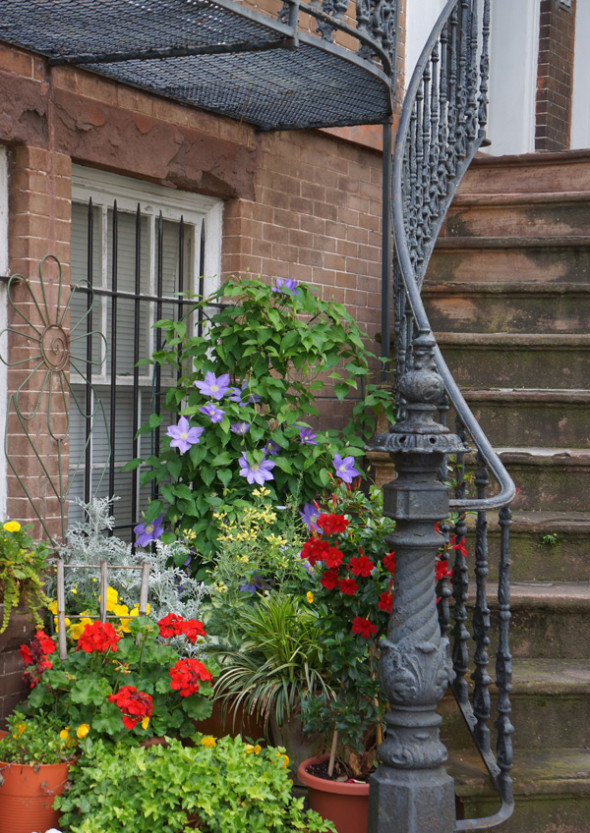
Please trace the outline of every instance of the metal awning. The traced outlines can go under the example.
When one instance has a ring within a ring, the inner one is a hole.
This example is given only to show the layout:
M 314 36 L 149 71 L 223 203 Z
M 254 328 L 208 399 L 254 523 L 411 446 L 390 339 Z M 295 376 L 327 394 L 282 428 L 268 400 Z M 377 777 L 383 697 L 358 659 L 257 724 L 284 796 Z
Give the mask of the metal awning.
M 319 4 L 300 5 L 293 0 L 283 4 L 289 22 L 281 22 L 232 0 L 0 0 L 0 40 L 42 55 L 55 65 L 70 64 L 175 101 L 243 121 L 265 129 L 287 129 L 381 123 L 391 116 L 391 81 L 385 52 L 366 36 L 320 10 Z M 365 56 L 298 29 L 298 16 L 304 12 L 356 39 Z

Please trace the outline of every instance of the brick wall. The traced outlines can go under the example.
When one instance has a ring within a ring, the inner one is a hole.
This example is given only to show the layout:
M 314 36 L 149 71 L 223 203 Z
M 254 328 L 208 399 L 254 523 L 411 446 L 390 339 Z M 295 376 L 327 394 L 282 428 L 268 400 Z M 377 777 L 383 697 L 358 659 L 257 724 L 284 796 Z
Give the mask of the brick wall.
M 564 8 L 558 0 L 541 0 L 540 17 L 540 31 L 537 88 L 535 146 L 536 151 L 560 151 L 568 148 L 570 134 L 576 0 L 572 0 L 570 9 Z

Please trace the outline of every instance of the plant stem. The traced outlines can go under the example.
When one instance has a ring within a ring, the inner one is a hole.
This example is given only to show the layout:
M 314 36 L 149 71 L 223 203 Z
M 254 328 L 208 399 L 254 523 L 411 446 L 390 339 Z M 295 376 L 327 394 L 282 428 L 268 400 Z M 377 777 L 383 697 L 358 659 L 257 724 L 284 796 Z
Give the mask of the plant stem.
M 328 767 L 328 775 L 331 779 L 334 771 L 336 753 L 338 742 L 338 730 L 334 729 L 332 737 L 332 742 L 330 751 L 330 755 Z

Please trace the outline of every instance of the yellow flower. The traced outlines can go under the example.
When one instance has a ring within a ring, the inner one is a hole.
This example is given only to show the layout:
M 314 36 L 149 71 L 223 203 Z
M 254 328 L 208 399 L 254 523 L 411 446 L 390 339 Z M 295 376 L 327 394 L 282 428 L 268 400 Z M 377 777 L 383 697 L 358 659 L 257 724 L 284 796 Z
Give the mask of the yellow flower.
M 253 753 L 257 755 L 259 754 L 262 749 L 262 747 L 258 744 L 254 745 L 250 744 L 246 744 L 245 749 L 246 753 L 249 754 Z
M 263 487 L 262 488 L 253 490 L 252 494 L 256 497 L 260 497 L 263 498 L 269 495 L 270 495 L 270 490 L 267 489 Z
M 3 524 L 3 529 L 8 532 L 17 532 L 21 530 L 21 525 L 16 521 L 9 521 Z
M 74 595 L 78 594 L 77 593 L 77 587 L 73 586 L 70 589 L 70 593 Z M 95 578 L 94 580 L 96 580 Z
M 227 589 L 227 585 L 222 582 L 216 582 L 214 586 L 217 591 L 217 592 L 222 593 L 226 592 L 228 588 Z
M 145 716 L 141 722 L 141 725 L 144 730 L 147 730 L 148 726 L 149 726 L 150 718 L 149 716 Z
M 48 610 L 55 616 L 57 615 L 57 600 L 53 600 L 48 606 Z
M 217 743 L 216 739 L 212 736 L 206 736 L 201 739 L 201 743 L 204 747 L 209 748 L 216 747 Z
M 57 616 L 55 617 L 54 618 L 54 625 L 56 633 L 59 633 L 59 621 Z M 71 625 L 71 620 L 67 617 L 65 617 L 64 622 L 65 622 L 65 626 L 68 627 Z
M 106 611 L 112 612 L 115 606 L 117 606 L 119 598 L 118 592 L 109 585 L 106 592 Z M 100 594 L 99 596 L 99 602 L 102 601 Z
M 85 629 L 88 624 L 91 624 L 92 620 L 89 618 L 85 617 L 80 619 L 77 623 L 71 626 L 69 631 L 69 635 L 73 640 L 77 641 L 81 636 Z
M 286 754 L 282 756 L 283 761 L 282 768 L 286 768 L 288 766 L 289 762 L 289 758 Z
M 15 733 L 11 736 L 15 739 L 16 739 L 24 733 L 26 729 L 26 724 L 21 722 L 17 725 L 15 729 Z
M 314 596 L 312 591 L 308 591 L 306 595 L 306 599 L 309 604 L 312 604 L 314 600 Z
M 60 739 L 65 740 L 66 740 L 70 737 L 69 730 L 69 726 L 61 730 L 59 734 Z
M 88 734 L 90 730 L 90 724 L 83 723 L 77 728 L 76 732 L 77 738 L 81 739 L 85 738 Z
M 272 546 L 281 547 L 279 546 L 284 546 L 288 543 L 284 537 L 271 534 L 266 537 L 267 542 Z

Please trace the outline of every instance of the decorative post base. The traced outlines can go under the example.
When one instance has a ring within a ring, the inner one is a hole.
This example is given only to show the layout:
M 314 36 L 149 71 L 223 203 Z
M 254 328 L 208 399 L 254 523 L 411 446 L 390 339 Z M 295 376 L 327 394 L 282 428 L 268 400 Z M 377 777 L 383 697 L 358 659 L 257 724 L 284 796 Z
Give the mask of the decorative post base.
M 408 416 L 387 435 L 379 435 L 373 448 L 391 453 L 397 473 L 396 480 L 384 487 L 384 513 L 396 519 L 396 531 L 387 541 L 396 554 L 394 597 L 387 638 L 382 641 L 379 671 L 381 687 L 391 710 L 385 715 L 386 726 L 385 739 L 378 750 L 380 766 L 371 778 L 369 800 L 369 833 L 453 833 L 456 827 L 454 781 L 443 769 L 448 754 L 439 737 L 440 717 L 435 710 L 454 675 L 449 655 L 449 641 L 441 635 L 437 612 L 435 580 L 435 557 L 444 539 L 435 529 L 435 523 L 447 517 L 449 509 L 448 487 L 437 479 L 447 453 L 466 450 L 462 442 L 434 419 L 436 407 L 444 392 L 442 380 L 436 371 L 432 354 L 433 340 L 430 334 L 422 334 L 414 343 L 415 367 L 400 379 L 400 390 L 406 400 Z

